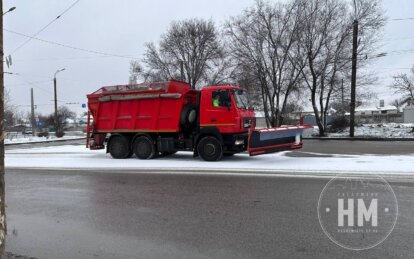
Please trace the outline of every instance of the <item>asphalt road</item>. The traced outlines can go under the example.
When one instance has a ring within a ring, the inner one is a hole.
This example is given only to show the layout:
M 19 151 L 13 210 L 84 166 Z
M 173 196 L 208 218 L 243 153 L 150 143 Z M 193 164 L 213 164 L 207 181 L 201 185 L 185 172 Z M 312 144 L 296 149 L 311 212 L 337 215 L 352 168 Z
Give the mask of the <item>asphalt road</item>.
M 345 257 L 364 258 L 411 257 L 414 252 L 412 234 L 414 230 L 414 179 L 388 179 L 396 194 L 399 206 L 399 218 L 393 232 L 383 243 L 372 249 L 361 251 L 347 250 L 331 242 L 322 230 L 317 217 L 317 205 L 319 196 L 329 178 L 303 178 L 272 175 L 237 174 L 219 175 L 212 173 L 191 172 L 170 174 L 159 172 L 115 171 L 91 171 L 6 169 L 6 196 L 8 227 L 6 250 L 14 254 L 40 258 L 273 258 L 338 258 Z M 317 156 L 335 154 L 413 154 L 413 142 L 329 141 L 306 140 L 304 149 L 289 154 L 295 156 Z M 34 145 L 7 146 L 6 149 L 29 148 Z M 70 141 L 60 144 L 83 144 L 83 141 Z M 40 147 L 46 144 L 36 144 Z M 284 172 L 288 175 L 293 172 Z
M 334 154 L 353 154 L 357 155 L 362 154 L 390 155 L 393 154 L 395 155 L 414 154 L 414 141 L 358 141 L 336 140 L 317 140 L 305 139 L 303 148 L 297 151 L 290 152 L 290 155 L 295 156 L 309 156 L 321 154 L 325 154 L 329 155 Z M 61 142 L 57 142 L 30 144 L 10 145 L 6 146 L 6 150 L 21 149 L 28 149 L 33 148 L 64 145 L 85 145 L 85 139 L 80 140 L 70 140 Z
M 321 230 L 317 215 L 317 204 L 320 193 L 329 179 L 305 178 L 218 175 L 194 173 L 180 174 L 122 172 L 83 172 L 65 171 L 7 170 L 6 183 L 8 223 L 7 252 L 41 258 L 276 258 L 334 258 L 345 257 L 378 258 L 393 257 L 410 258 L 414 252 L 412 237 L 414 230 L 414 182 L 390 182 L 397 196 L 400 210 L 398 222 L 393 232 L 380 246 L 364 251 L 351 251 L 340 247 L 330 241 Z

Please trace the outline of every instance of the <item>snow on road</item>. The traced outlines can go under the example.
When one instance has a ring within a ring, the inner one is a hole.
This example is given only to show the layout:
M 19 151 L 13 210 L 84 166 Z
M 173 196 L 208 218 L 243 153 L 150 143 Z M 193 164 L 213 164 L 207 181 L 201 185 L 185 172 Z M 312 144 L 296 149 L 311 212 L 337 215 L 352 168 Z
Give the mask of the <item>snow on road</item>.
M 313 172 L 342 173 L 347 172 L 352 173 L 401 174 L 414 174 L 414 156 L 406 155 L 385 156 L 367 155 L 333 155 L 329 157 L 294 157 L 286 156 L 286 152 L 250 157 L 246 154 L 238 154 L 232 157 L 226 157 L 220 162 L 206 162 L 192 156 L 191 152 L 180 152 L 175 155 L 148 160 L 139 160 L 135 158 L 117 160 L 110 157 L 104 150 L 90 151 L 83 146 L 75 145 L 63 145 L 50 147 L 10 150 L 6 151 L 6 167 L 23 168 L 46 168 L 69 169 L 93 169 L 142 170 L 193 170 L 230 170 L 243 172 L 247 171 L 270 172 Z
M 66 140 L 71 140 L 82 139 L 86 137 L 84 136 L 64 136 L 60 138 L 58 138 L 54 136 L 47 137 L 27 136 L 20 135 L 19 137 L 13 138 L 6 138 L 5 141 L 5 145 L 20 144 L 33 143 L 46 142 L 50 142 Z

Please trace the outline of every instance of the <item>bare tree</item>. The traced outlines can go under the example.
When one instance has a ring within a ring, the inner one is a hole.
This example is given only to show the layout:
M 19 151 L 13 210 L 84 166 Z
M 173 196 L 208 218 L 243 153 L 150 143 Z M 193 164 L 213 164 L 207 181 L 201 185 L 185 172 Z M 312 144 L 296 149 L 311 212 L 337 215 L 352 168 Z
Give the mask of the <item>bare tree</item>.
M 301 64 L 296 60 L 299 54 L 297 42 L 300 36 L 301 24 L 301 6 L 297 5 L 293 2 L 286 4 L 277 3 L 273 4 L 261 1 L 257 1 L 255 6 L 249 9 L 245 10 L 243 14 L 232 19 L 226 26 L 226 32 L 229 38 L 229 45 L 234 58 L 242 69 L 244 75 L 249 75 L 254 78 L 247 81 L 255 86 L 261 97 L 262 105 L 265 115 L 266 121 L 268 126 L 275 126 L 283 124 L 283 119 L 290 96 L 295 93 L 299 93 L 301 73 L 305 63 Z
M 145 80 L 158 81 L 158 80 L 181 79 L 180 67 L 183 66 L 185 80 L 190 84 L 192 88 L 199 86 L 202 79 L 208 75 L 211 69 L 216 69 L 217 63 L 224 55 L 220 40 L 219 39 L 217 30 L 212 21 L 207 21 L 200 19 L 190 19 L 182 21 L 173 22 L 167 32 L 162 36 L 158 46 L 153 43 L 146 44 L 146 50 L 145 57 L 143 61 L 147 68 L 143 73 Z
M 394 81 L 392 85 L 391 84 L 391 88 L 395 90 L 395 93 L 400 94 L 402 95 L 402 99 L 400 101 L 401 105 L 406 104 L 410 104 L 410 103 L 414 104 L 414 65 L 411 71 L 411 75 L 403 74 L 399 74 L 394 76 Z
M 141 64 L 137 61 L 135 60 L 130 62 L 130 69 L 129 84 L 137 84 L 139 78 L 142 73 L 142 69 Z
M 364 33 L 364 41 L 360 42 L 358 48 L 360 54 L 365 53 L 367 56 L 375 41 L 375 33 L 383 26 L 384 22 L 381 9 L 379 8 L 378 1 L 358 0 L 354 1 L 356 9 L 351 9 L 349 5 L 345 2 L 337 0 L 301 0 L 297 3 L 304 6 L 303 18 L 304 24 L 301 45 L 302 56 L 305 57 L 306 67 L 302 71 L 305 83 L 310 91 L 312 105 L 319 130 L 319 135 L 324 137 L 327 124 L 327 117 L 332 99 L 338 91 L 342 90 L 342 80 L 348 78 L 351 65 L 351 53 L 352 25 L 354 18 L 360 21 L 360 28 Z M 359 63 L 361 67 L 369 61 Z
M 404 103 L 402 99 L 394 99 L 390 104 L 396 107 L 398 112 L 400 112 L 401 107 L 405 104 Z
M 17 109 L 15 105 L 14 106 L 11 100 L 9 91 L 6 89 L 5 88 L 4 95 L 4 125 L 6 129 L 15 125 L 17 120 Z

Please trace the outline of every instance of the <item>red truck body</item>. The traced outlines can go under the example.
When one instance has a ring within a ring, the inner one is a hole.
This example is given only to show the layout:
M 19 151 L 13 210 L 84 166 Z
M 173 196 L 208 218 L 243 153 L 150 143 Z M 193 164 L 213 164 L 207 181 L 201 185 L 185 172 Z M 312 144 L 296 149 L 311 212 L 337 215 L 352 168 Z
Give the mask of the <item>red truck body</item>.
M 103 87 L 97 91 L 87 96 L 89 110 L 94 120 L 94 128 L 96 133 L 129 132 L 180 132 L 180 127 L 179 123 L 180 117 L 180 113 L 185 103 L 196 103 L 196 92 L 190 88 L 187 84 L 175 81 L 136 85 L 127 85 Z
M 205 87 L 200 90 L 194 90 L 185 82 L 173 81 L 103 87 L 88 96 L 88 108 L 87 147 L 94 149 L 100 149 L 105 147 L 105 139 L 109 138 L 107 142 L 107 151 L 115 158 L 128 158 L 134 154 L 139 158 L 146 159 L 155 157 L 161 153 L 165 155 L 181 150 L 193 151 L 195 156 L 200 155 L 205 161 L 217 161 L 224 155 L 230 155 L 248 150 L 251 155 L 255 155 L 282 150 L 301 148 L 300 134 L 306 126 L 283 127 L 260 130 L 255 129 L 255 121 L 254 112 L 247 104 L 246 92 L 236 86 L 217 86 Z

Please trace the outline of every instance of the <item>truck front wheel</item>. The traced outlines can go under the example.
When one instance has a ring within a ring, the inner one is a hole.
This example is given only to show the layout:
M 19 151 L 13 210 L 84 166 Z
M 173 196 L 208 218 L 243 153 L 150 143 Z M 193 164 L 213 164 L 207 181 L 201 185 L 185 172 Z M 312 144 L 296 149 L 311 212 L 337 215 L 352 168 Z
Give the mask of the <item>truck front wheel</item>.
M 118 159 L 122 159 L 129 158 L 133 155 L 129 147 L 129 142 L 127 138 L 122 136 L 112 136 L 110 140 L 108 146 L 108 151 L 113 158 Z
M 156 153 L 156 148 L 152 141 L 149 137 L 145 136 L 139 136 L 134 140 L 133 147 L 133 151 L 137 158 L 142 159 L 150 159 L 154 157 L 157 152 Z
M 221 159 L 223 155 L 223 150 L 222 146 L 220 142 L 217 138 L 210 136 L 208 136 L 201 139 L 197 146 L 197 151 L 199 155 L 203 160 L 208 161 L 217 161 Z

